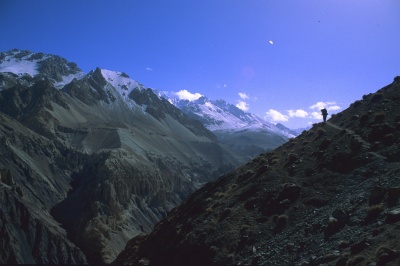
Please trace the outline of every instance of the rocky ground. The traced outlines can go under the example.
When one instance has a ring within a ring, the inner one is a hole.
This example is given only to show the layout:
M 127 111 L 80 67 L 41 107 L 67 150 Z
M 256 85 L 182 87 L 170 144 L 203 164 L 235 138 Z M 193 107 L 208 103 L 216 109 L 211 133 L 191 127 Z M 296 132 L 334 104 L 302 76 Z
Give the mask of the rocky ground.
M 167 217 L 157 224 L 151 233 L 138 236 L 129 241 L 124 251 L 116 259 L 115 264 L 148 265 L 357 265 L 400 265 L 400 242 L 398 238 L 400 230 L 400 78 L 396 77 L 393 83 L 355 102 L 347 109 L 323 123 L 316 124 L 310 129 L 272 152 L 263 154 L 236 170 L 201 188 L 182 204 L 170 212 Z

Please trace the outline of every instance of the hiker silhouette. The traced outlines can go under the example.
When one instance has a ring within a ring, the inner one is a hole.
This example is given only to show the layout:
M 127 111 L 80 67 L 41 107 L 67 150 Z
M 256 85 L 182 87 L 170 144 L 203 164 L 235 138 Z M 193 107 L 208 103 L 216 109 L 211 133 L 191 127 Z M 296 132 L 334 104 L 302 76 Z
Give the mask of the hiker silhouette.
M 328 114 L 327 110 L 324 108 L 320 110 L 322 111 L 321 112 L 323 117 L 324 122 L 326 122 L 326 118 Z

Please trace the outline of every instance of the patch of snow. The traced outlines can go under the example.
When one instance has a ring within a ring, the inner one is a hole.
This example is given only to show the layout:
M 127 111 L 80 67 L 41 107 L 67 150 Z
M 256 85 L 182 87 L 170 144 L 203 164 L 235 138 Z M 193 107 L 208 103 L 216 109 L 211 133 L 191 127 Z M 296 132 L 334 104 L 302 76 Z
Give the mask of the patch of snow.
M 61 89 L 62 88 L 69 83 L 74 79 L 77 78 L 75 79 L 79 80 L 85 77 L 86 74 L 83 72 L 78 72 L 80 73 L 73 74 L 67 75 L 69 76 L 64 76 L 62 77 L 62 81 L 58 82 L 55 82 L 54 85 L 57 89 Z
M 113 86 L 124 99 L 127 100 L 129 95 L 133 89 L 141 87 L 139 83 L 133 80 L 128 77 L 125 77 L 122 72 L 113 71 L 102 69 L 101 68 L 101 72 L 103 76 L 109 84 Z
M 31 61 L 21 59 L 17 59 L 11 56 L 7 56 L 0 64 L 0 72 L 11 72 L 18 75 L 22 75 L 27 74 L 33 77 L 39 73 L 37 69 L 37 60 Z

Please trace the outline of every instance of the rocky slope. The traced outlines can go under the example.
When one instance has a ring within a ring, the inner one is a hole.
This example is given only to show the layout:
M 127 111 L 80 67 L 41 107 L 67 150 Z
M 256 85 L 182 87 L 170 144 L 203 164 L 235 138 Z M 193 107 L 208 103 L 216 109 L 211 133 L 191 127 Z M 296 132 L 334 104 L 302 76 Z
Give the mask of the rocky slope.
M 70 175 L 75 167 L 65 168 L 62 163 L 65 159 L 64 149 L 56 143 L 36 133 L 14 119 L 0 112 L 0 236 L 1 242 L 0 264 L 79 264 L 88 263 L 83 252 L 67 238 L 67 234 L 50 215 L 50 210 L 54 204 L 64 199 L 69 188 Z M 68 156 L 76 160 L 84 156 L 75 153 Z
M 238 164 L 237 156 L 215 141 L 216 137 L 199 122 L 190 119 L 175 107 L 123 73 L 99 69 L 84 74 L 75 64 L 56 56 L 26 51 L 13 50 L 0 55 L 0 153 L 0 170 L 1 174 L 0 193 L 0 263 L 98 263 L 111 262 L 133 236 L 150 231 L 154 224 L 191 193 L 207 182 L 213 180 Z
M 263 154 L 246 164 L 199 189 L 183 203 L 169 213 L 167 217 L 159 222 L 151 233 L 138 236 L 129 241 L 124 251 L 118 257 L 114 264 L 149 265 L 359 265 L 400 265 L 400 243 L 398 239 L 400 226 L 400 77 L 396 77 L 393 83 L 353 103 L 349 108 L 334 116 L 328 122 L 315 124 L 312 128 L 273 151 Z

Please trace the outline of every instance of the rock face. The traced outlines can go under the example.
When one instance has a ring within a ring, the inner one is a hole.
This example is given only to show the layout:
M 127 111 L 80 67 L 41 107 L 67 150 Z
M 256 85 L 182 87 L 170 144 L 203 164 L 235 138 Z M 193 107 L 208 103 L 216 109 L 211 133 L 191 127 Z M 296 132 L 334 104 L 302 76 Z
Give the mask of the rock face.
M 65 198 L 69 186 L 71 170 L 54 163 L 65 159 L 59 146 L 48 139 L 36 133 L 10 117 L 0 112 L 0 207 L 0 234 L 1 242 L 0 263 L 5 264 L 35 263 L 46 264 L 81 264 L 87 262 L 85 255 L 67 238 L 67 234 L 53 218 L 50 214 L 51 206 Z
M 331 118 L 328 122 L 316 124 L 310 129 L 273 151 L 263 154 L 244 165 L 201 188 L 159 222 L 151 233 L 138 236 L 129 241 L 124 251 L 117 258 L 114 264 L 149 265 L 400 265 L 400 243 L 397 238 L 400 232 L 400 200 L 400 84 L 398 76 L 393 83 L 355 102 L 347 109 Z
M 97 69 L 87 74 L 82 73 L 76 65 L 57 56 L 13 50 L 0 55 L 0 231 L 0 263 L 55 263 L 74 264 L 111 262 L 124 247 L 127 241 L 134 236 L 150 230 L 170 210 L 205 183 L 215 179 L 238 165 L 238 159 L 217 142 L 215 136 L 198 122 L 188 118 L 178 109 L 123 73 Z

